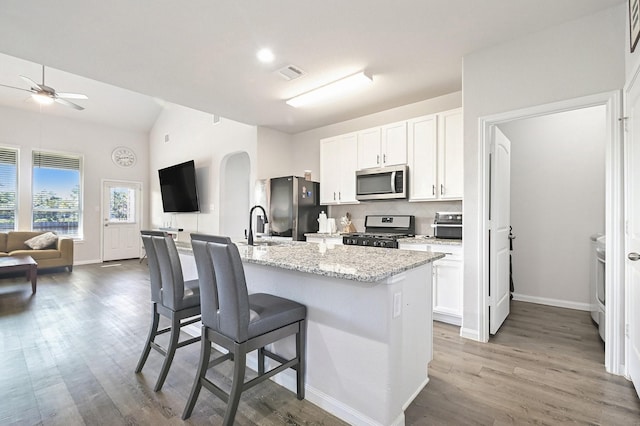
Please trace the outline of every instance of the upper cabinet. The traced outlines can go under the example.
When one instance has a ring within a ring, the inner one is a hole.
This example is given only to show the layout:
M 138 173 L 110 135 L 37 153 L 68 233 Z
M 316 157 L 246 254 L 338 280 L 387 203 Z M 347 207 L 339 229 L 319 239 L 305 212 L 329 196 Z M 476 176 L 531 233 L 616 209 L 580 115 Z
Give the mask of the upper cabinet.
M 358 140 L 356 132 L 331 138 L 323 139 L 320 142 L 320 202 L 325 205 L 344 204 L 356 204 L 355 171 L 357 170 L 358 148 Z
M 358 146 L 358 160 L 357 169 L 363 169 L 396 165 L 407 164 L 407 123 L 404 121 L 357 132 Z
M 463 167 L 463 122 L 462 109 L 457 109 L 438 114 L 438 165 L 439 195 L 440 199 L 461 199 L 463 196 L 463 178 L 464 174 Z
M 409 180 L 410 201 L 449 200 L 463 199 L 463 134 L 462 109 L 456 109 L 450 111 L 417 118 L 408 121 L 408 140 Z
M 357 204 L 355 170 L 408 164 L 409 168 L 409 201 L 460 200 L 463 196 L 463 131 L 462 108 L 456 109 L 321 140 L 320 145 L 321 162 L 320 166 L 321 194 L 321 203 L 326 205 L 337 204 Z

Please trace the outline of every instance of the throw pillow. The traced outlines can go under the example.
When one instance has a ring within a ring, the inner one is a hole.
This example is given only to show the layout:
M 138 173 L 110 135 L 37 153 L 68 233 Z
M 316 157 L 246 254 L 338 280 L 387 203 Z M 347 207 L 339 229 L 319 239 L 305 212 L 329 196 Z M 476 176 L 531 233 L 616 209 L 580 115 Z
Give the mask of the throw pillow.
M 57 235 L 52 232 L 46 232 L 46 233 L 36 236 L 30 239 L 25 241 L 25 245 L 35 250 L 39 250 L 47 248 L 51 246 L 56 243 L 58 238 Z

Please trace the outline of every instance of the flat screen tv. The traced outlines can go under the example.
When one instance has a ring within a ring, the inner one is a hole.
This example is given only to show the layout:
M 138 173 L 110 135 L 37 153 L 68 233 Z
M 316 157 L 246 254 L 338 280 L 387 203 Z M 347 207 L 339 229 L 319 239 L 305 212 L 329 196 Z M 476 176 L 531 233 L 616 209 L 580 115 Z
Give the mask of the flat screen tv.
M 163 208 L 164 212 L 198 212 L 199 208 L 194 161 L 192 160 L 186 162 L 158 170 Z

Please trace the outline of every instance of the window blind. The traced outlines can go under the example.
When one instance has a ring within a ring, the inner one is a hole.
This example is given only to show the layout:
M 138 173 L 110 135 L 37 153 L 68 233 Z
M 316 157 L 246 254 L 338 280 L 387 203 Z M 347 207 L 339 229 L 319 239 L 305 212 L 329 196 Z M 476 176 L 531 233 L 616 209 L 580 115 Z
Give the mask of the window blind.
M 17 189 L 17 166 L 18 150 L 0 147 L 0 229 L 2 231 L 15 229 Z

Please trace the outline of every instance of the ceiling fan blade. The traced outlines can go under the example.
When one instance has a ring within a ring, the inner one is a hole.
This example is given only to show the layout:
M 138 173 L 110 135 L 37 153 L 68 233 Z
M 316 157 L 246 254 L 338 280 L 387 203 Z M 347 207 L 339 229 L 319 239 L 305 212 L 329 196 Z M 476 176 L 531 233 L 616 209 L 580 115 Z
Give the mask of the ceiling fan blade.
M 43 90 L 42 86 L 31 79 L 25 76 L 20 75 L 21 78 L 30 85 L 30 87 L 36 88 L 39 90 Z
M 88 99 L 87 95 L 82 94 L 70 93 L 64 93 L 56 92 L 56 96 L 59 98 L 72 99 Z
M 73 108 L 77 110 L 84 110 L 84 107 L 81 106 L 63 99 L 57 97 L 53 99 L 57 102 L 63 105 Z
M 0 86 L 10 88 L 19 90 L 23 91 L 32 92 L 32 90 L 21 88 L 13 86 L 6 85 L 2 84 L 0 84 Z

